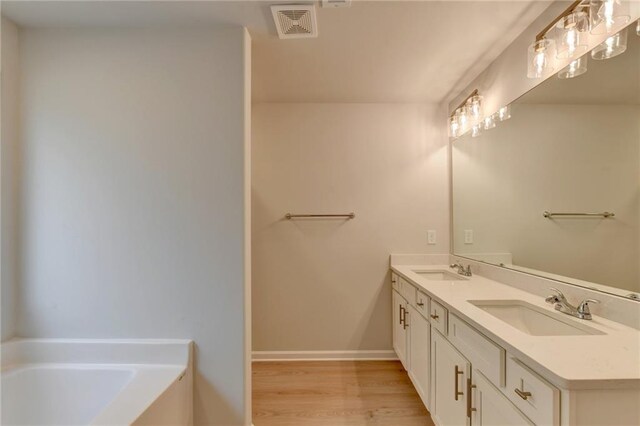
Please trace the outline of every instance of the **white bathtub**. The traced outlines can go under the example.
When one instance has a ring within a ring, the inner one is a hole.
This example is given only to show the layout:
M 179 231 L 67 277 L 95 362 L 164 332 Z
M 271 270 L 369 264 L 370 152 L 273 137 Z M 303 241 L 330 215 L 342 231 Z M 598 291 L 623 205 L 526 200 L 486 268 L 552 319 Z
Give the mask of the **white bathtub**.
M 1 344 L 1 387 L 0 424 L 8 425 L 192 425 L 192 342 L 185 340 L 118 340 L 16 339 Z

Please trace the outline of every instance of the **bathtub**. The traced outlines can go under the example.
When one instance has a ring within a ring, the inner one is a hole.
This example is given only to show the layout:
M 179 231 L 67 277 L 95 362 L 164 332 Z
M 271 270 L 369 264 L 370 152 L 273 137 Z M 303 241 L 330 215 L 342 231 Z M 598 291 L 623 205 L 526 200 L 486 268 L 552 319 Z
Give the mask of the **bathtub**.
M 0 424 L 7 425 L 192 425 L 192 402 L 192 341 L 185 340 L 13 339 L 0 345 L 1 359 L 1 383 Z

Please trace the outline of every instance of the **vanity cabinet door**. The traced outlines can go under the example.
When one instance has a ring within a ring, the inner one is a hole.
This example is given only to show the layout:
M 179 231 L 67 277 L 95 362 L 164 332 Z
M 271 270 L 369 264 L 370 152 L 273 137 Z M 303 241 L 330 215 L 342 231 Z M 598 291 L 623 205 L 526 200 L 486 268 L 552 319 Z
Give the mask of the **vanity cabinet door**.
M 409 306 L 409 317 L 411 321 L 408 328 L 409 332 L 410 350 L 409 349 L 410 366 L 409 375 L 417 391 L 426 407 L 429 409 L 431 405 L 429 400 L 430 388 L 430 334 L 431 330 L 430 323 L 411 306 Z
M 446 340 L 438 331 L 432 328 L 431 348 L 432 366 L 431 370 L 432 374 L 431 412 L 434 418 L 435 423 L 441 426 L 462 426 L 470 424 L 470 419 L 467 415 L 467 380 L 470 376 L 471 366 L 467 359 L 458 352 L 453 345 Z
M 408 319 L 409 315 L 406 309 L 407 308 L 407 304 L 405 300 L 397 291 L 393 290 L 392 293 L 392 302 L 393 306 L 392 317 L 393 326 L 392 330 L 393 338 L 393 347 L 404 368 L 408 370 L 409 365 L 407 356 L 408 338 Z
M 470 411 L 472 415 L 472 426 L 479 426 L 516 425 L 535 425 L 523 414 L 494 386 L 476 369 L 473 370 L 473 382 L 475 389 L 467 389 L 471 392 L 472 404 L 469 406 L 476 411 Z

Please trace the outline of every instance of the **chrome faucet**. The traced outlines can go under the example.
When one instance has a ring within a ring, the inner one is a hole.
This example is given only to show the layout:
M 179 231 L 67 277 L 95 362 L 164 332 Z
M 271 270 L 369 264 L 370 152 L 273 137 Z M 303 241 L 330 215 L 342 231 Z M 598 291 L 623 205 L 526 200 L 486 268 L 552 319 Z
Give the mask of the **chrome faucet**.
M 466 269 L 461 263 L 455 263 L 450 265 L 450 268 L 455 269 L 457 269 L 457 273 L 461 275 L 469 277 L 472 276 L 471 268 L 469 264 Z
M 555 288 L 551 288 L 549 289 L 557 293 L 550 295 L 545 299 L 545 303 L 554 304 L 556 310 L 575 317 L 586 320 L 591 320 L 592 318 L 589 307 L 589 303 L 600 303 L 600 301 L 595 299 L 585 299 L 576 307 L 569 303 L 563 293 L 559 290 Z

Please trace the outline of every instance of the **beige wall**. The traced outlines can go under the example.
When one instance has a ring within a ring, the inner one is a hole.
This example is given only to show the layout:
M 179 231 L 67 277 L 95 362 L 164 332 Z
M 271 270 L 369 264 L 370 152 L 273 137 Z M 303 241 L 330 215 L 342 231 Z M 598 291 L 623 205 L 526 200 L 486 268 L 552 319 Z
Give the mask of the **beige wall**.
M 18 138 L 19 104 L 18 100 L 19 72 L 18 28 L 10 21 L 2 17 L 0 42 L 1 54 L 1 109 L 0 126 L 1 132 L 0 155 L 1 160 L 0 169 L 1 193 L 0 205 L 1 229 L 0 299 L 1 303 L 1 331 L 0 340 L 5 340 L 11 337 L 15 332 L 17 295 L 18 287 L 18 260 L 17 256 L 18 242 L 18 179 L 17 181 L 19 152 Z
M 511 253 L 515 265 L 638 292 L 640 283 L 637 265 L 640 253 L 637 231 L 640 227 L 640 190 L 638 186 L 640 139 L 640 107 L 635 105 L 587 105 L 515 104 L 512 111 L 512 118 L 476 138 L 464 136 L 453 143 L 454 253 Z M 612 220 L 549 220 L 542 216 L 544 210 L 566 212 L 614 211 L 616 215 Z M 464 229 L 474 230 L 474 244 L 464 244 Z
M 247 265 L 246 210 L 248 126 L 248 35 L 242 27 L 198 30 L 109 29 L 21 30 L 23 167 L 21 191 L 23 199 L 19 335 L 28 337 L 75 338 L 192 338 L 197 345 L 194 409 L 196 424 L 238 425 L 250 423 L 247 390 L 249 380 L 247 340 L 246 285 L 250 273 Z
M 256 104 L 253 110 L 253 349 L 257 351 L 391 350 L 390 289 L 387 260 L 390 253 L 447 253 L 449 249 L 447 150 L 443 115 L 434 106 L 398 104 Z M 284 213 L 341 213 L 356 212 L 355 220 L 283 220 Z M 435 229 L 438 234 L 438 245 L 427 245 L 427 229 Z

